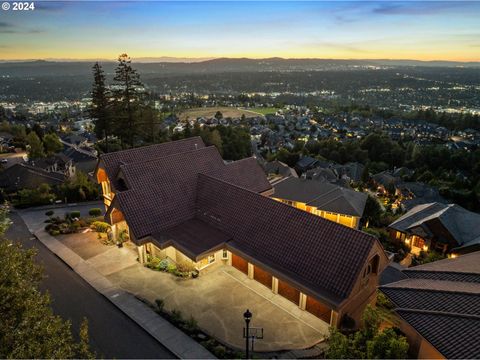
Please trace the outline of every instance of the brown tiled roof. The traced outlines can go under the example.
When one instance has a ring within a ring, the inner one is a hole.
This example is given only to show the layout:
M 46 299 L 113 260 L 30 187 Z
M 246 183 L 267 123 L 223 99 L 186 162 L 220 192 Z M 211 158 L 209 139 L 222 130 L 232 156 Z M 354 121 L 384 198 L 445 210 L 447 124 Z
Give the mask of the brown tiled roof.
M 224 245 L 226 241 L 230 240 L 230 236 L 198 219 L 190 219 L 178 225 L 152 235 L 154 242 L 162 249 L 172 245 L 188 256 L 198 261 L 203 256 L 207 253 L 217 250 Z
M 199 136 L 176 141 L 172 141 L 163 143 L 120 151 L 103 154 L 100 156 L 100 160 L 103 164 L 106 172 L 113 185 L 117 188 L 115 178 L 121 165 L 135 163 L 143 162 L 170 155 L 194 150 L 204 148 L 205 144 Z
M 349 295 L 359 275 L 376 240 L 373 236 L 349 228 L 297 209 L 244 189 L 201 174 L 198 181 L 197 198 L 197 217 L 231 235 L 233 239 L 227 243 L 229 247 L 237 249 L 259 262 L 285 275 L 290 279 L 315 292 L 316 296 L 323 297 L 329 304 L 337 305 Z
M 134 235 L 138 239 L 166 229 L 194 217 L 195 213 L 194 208 L 196 193 L 196 187 L 197 175 L 201 173 L 214 175 L 238 185 L 259 192 L 267 190 L 271 187 L 267 180 L 261 168 L 254 159 L 241 160 L 236 164 L 225 165 L 220 155 L 214 146 L 168 156 L 149 161 L 134 163 L 120 166 L 122 174 L 126 181 L 129 190 L 117 193 L 116 197 L 124 210 L 124 214 Z

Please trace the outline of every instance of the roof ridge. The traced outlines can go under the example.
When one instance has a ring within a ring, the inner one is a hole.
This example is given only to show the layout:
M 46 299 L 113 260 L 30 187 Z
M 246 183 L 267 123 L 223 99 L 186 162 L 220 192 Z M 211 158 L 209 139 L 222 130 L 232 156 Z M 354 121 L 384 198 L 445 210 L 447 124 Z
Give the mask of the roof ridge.
M 116 154 L 123 153 L 134 150 L 138 149 L 142 149 L 151 148 L 156 146 L 160 146 L 168 143 L 177 142 L 191 141 L 194 139 L 199 139 L 204 143 L 202 138 L 199 136 L 195 136 L 191 137 L 177 140 L 154 144 L 143 146 L 136 147 L 128 149 L 125 149 L 117 151 L 102 154 L 98 157 L 102 158 L 107 157 L 112 154 Z
M 407 276 L 408 276 L 408 272 L 416 272 L 435 273 L 455 274 L 470 275 L 475 275 L 480 277 L 480 273 L 471 272 L 459 271 L 438 270 L 433 270 L 413 269 L 416 267 L 411 267 L 413 268 L 407 268 L 402 270 L 403 273 L 407 272 Z M 443 259 L 437 261 L 450 260 L 450 259 L 446 258 L 448 259 Z M 421 266 L 423 265 L 419 265 L 417 266 Z M 426 265 L 428 264 L 423 264 Z
M 186 151 L 174 153 L 166 156 L 158 157 L 139 162 L 129 163 L 125 163 L 121 161 L 119 161 L 120 165 L 119 164 L 119 169 L 125 169 L 125 167 L 134 166 L 142 164 L 142 165 L 156 161 L 160 161 L 161 160 L 166 159 L 183 154 L 187 154 L 190 153 L 203 151 L 207 150 L 211 151 L 212 148 L 216 149 L 217 148 L 213 145 L 209 146 L 208 146 L 197 149 Z M 221 157 L 219 153 L 217 154 Z
M 476 296 L 480 297 L 480 293 L 474 293 L 466 291 L 460 291 L 444 289 L 419 288 L 399 286 L 388 286 L 390 285 L 410 280 L 413 278 L 407 278 L 409 279 L 404 279 L 388 284 L 380 286 L 379 285 L 379 289 L 395 289 L 411 291 L 421 291 L 441 293 L 458 294 L 465 295 L 469 295 Z M 447 282 L 444 280 L 434 280 L 428 279 L 432 281 Z
M 474 314 L 469 314 L 453 312 L 449 312 L 434 310 L 417 309 L 405 308 L 395 308 L 395 311 L 401 311 L 405 312 L 422 314 L 431 315 L 436 315 L 454 317 L 460 317 L 467 318 L 480 321 L 480 315 Z

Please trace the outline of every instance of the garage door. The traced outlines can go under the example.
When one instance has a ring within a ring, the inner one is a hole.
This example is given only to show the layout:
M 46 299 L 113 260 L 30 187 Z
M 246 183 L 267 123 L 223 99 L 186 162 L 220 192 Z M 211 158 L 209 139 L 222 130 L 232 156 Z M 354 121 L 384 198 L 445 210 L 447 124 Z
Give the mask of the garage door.
M 279 280 L 278 285 L 278 293 L 289 300 L 298 305 L 299 303 L 300 291 L 295 288 L 291 286 L 287 283 L 281 280 Z
M 318 317 L 324 321 L 328 323 L 330 323 L 330 321 L 331 309 L 315 299 L 309 296 L 307 296 L 306 305 L 306 311 L 307 311 Z
M 256 280 L 270 289 L 272 288 L 272 275 L 270 274 L 266 271 L 256 266 L 254 268 L 254 279 Z
M 236 268 L 242 272 L 248 275 L 248 262 L 244 259 L 239 256 L 232 254 L 232 266 Z

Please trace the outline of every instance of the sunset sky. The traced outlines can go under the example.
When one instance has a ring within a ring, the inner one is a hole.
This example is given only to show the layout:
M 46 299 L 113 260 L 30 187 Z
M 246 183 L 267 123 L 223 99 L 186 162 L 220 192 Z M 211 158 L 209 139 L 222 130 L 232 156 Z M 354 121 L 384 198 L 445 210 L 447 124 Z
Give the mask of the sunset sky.
M 257 2 L 212 2 L 158 1 L 140 2 L 74 1 L 70 2 L 37 2 L 35 11 L 0 11 L 0 59 L 115 59 L 119 53 L 126 52 L 134 59 L 150 57 L 212 58 L 217 57 L 272 57 L 309 58 L 402 59 L 480 61 L 480 2 L 367 2 L 363 1 Z

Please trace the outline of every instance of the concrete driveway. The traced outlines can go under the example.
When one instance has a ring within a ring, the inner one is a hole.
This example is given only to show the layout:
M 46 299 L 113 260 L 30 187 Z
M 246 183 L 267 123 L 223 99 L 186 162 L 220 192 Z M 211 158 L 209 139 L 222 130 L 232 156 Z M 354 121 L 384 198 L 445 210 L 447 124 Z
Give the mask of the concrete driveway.
M 181 279 L 168 274 L 151 270 L 138 264 L 134 264 L 117 272 L 108 274 L 107 278 L 118 286 L 129 292 L 153 302 L 157 299 L 163 299 L 167 310 L 180 310 L 185 318 L 194 317 L 200 327 L 220 340 L 240 349 L 244 348 L 243 329 L 244 324 L 243 313 L 248 308 L 253 314 L 252 327 L 264 327 L 264 339 L 255 341 L 255 351 L 271 351 L 308 348 L 321 341 L 328 332 L 328 324 L 308 313 L 299 309 L 296 305 L 278 295 L 274 294 L 268 289 L 232 267 L 221 265 L 196 279 Z

